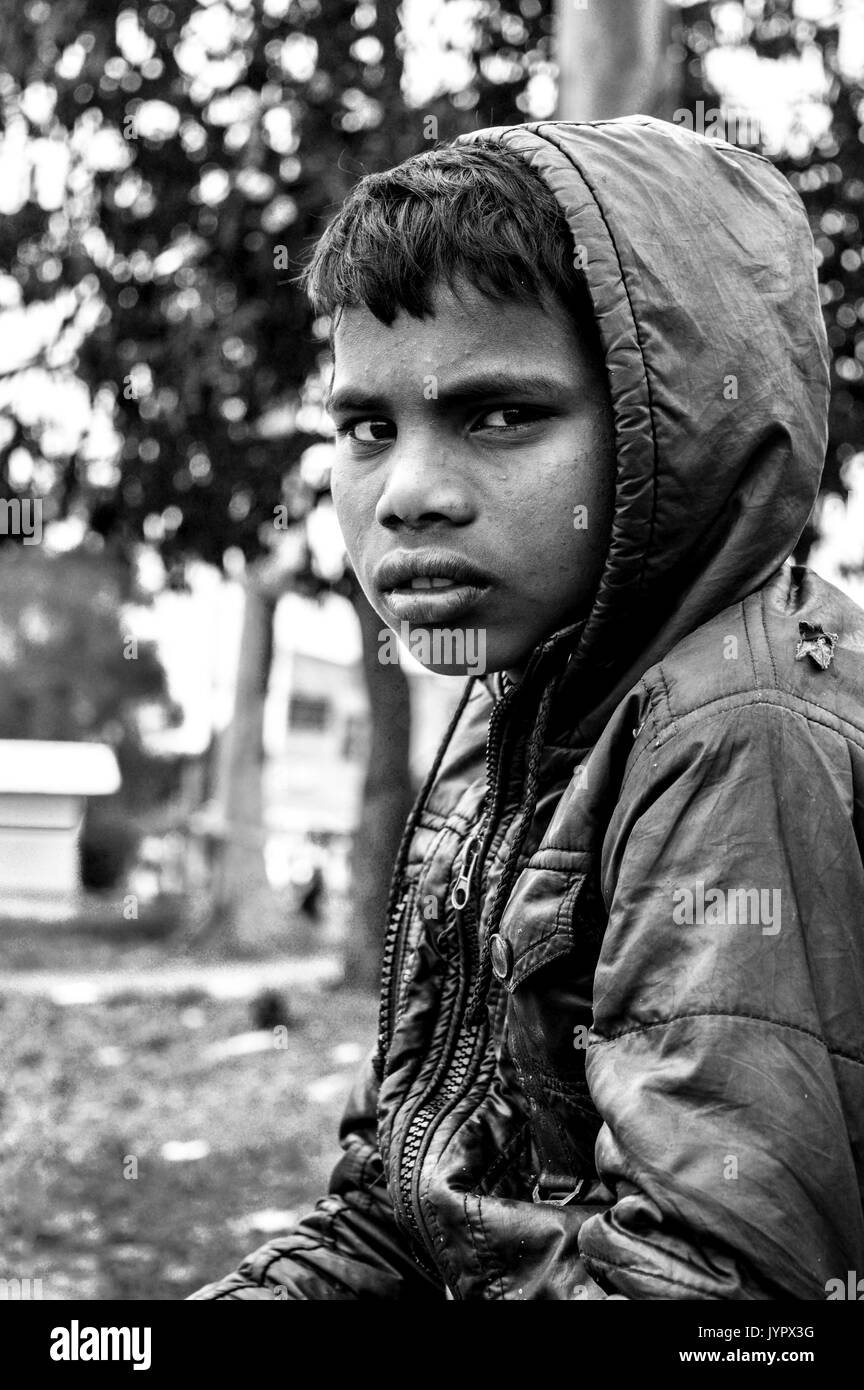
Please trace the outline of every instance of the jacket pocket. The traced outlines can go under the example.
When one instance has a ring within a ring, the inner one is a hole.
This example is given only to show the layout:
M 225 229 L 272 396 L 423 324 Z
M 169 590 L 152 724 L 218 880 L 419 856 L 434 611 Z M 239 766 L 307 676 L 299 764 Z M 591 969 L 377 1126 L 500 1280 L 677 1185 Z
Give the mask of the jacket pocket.
M 595 1175 L 594 1144 L 601 1125 L 585 1079 L 585 1060 L 592 1014 L 593 979 L 607 915 L 587 855 L 566 863 L 531 863 L 520 878 L 500 924 L 499 940 L 491 943 L 493 969 L 509 994 L 506 1018 L 507 1044 L 527 1107 L 536 1160 L 535 1200 L 581 1201 Z
M 517 882 L 492 943 L 493 972 L 511 994 L 535 971 L 572 952 L 594 966 L 605 926 L 606 915 L 590 860 L 583 854 L 576 856 L 557 851 L 544 851 L 534 856 Z M 551 858 L 571 861 L 560 866 L 546 862 Z

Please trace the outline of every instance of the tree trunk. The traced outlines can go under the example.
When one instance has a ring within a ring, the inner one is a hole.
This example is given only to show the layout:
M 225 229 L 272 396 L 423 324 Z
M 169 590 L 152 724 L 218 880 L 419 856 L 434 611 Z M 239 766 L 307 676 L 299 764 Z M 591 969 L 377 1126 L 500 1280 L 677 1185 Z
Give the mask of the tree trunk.
M 573 121 L 601 120 L 632 114 L 644 114 L 670 120 L 679 102 L 679 68 L 669 55 L 673 10 L 666 0 L 589 0 L 556 0 L 556 23 L 559 82 L 558 118 Z
M 401 836 L 413 800 L 410 765 L 411 712 L 409 683 L 401 667 L 379 662 L 381 621 L 355 581 L 351 596 L 361 628 L 363 668 L 369 703 L 370 739 L 359 823 L 352 845 L 350 900 L 345 954 L 345 984 L 376 991 L 380 983 L 381 955 L 391 875 Z M 415 117 L 400 101 L 402 62 L 398 41 L 401 21 L 397 0 L 378 0 L 374 26 L 368 31 L 381 42 L 384 83 L 376 94 L 389 110 L 386 122 L 367 133 L 361 154 L 369 168 L 394 164 L 414 151 Z
M 383 664 L 379 661 L 381 621 L 358 586 L 352 597 L 361 627 L 364 673 L 369 699 L 371 733 L 360 819 L 352 847 L 350 904 L 345 952 L 345 983 L 356 988 L 376 989 L 380 981 L 381 955 L 390 879 L 400 839 L 413 799 L 410 770 L 410 697 L 408 681 L 400 665 Z
M 265 868 L 262 777 L 263 767 L 263 718 L 273 652 L 273 621 L 278 594 L 270 584 L 259 582 L 253 566 L 247 574 L 233 717 L 222 738 L 217 757 L 215 800 L 221 812 L 221 842 L 215 858 L 210 931 L 223 942 L 236 941 L 241 934 L 241 918 L 247 905 L 254 914 L 256 899 L 268 886 Z

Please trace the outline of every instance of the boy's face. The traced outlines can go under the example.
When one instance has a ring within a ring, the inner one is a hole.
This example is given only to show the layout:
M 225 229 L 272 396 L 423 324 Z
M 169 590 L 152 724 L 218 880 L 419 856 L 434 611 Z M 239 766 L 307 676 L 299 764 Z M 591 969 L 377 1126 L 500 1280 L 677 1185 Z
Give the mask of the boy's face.
M 615 460 L 610 407 L 603 369 L 583 347 L 562 307 L 493 301 L 462 280 L 456 294 L 440 284 L 434 298 L 434 317 L 418 320 L 401 311 L 388 328 L 363 306 L 342 310 L 334 336 L 335 366 L 329 406 L 337 431 L 331 491 L 351 561 L 373 608 L 429 669 L 454 675 L 476 672 L 503 670 L 516 679 L 539 639 L 586 615 L 598 581 L 608 543 L 614 493 Z

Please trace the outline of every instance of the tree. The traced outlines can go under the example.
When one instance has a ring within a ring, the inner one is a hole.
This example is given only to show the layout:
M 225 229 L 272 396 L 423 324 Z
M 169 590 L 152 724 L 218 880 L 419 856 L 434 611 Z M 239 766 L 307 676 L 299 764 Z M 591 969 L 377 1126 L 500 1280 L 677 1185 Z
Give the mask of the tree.
M 601 5 L 573 0 L 557 0 L 559 86 L 558 117 L 574 121 L 602 120 L 637 113 L 669 119 L 678 103 L 679 73 L 671 45 L 672 13 L 668 0 L 607 0 Z

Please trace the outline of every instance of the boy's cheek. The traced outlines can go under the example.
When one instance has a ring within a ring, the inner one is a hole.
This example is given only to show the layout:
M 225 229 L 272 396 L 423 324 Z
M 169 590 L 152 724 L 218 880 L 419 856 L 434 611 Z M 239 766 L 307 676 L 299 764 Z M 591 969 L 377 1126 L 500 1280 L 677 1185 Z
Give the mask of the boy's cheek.
M 347 518 L 345 514 L 346 508 L 346 495 L 348 490 L 343 477 L 343 471 L 338 462 L 334 462 L 331 472 L 330 480 L 331 494 L 340 525 L 344 531 Z
M 365 498 L 361 489 L 351 485 L 342 477 L 334 466 L 331 478 L 331 492 L 336 516 L 352 562 L 357 563 L 356 546 L 364 534 L 368 532 L 374 521 L 375 504 L 374 499 Z

